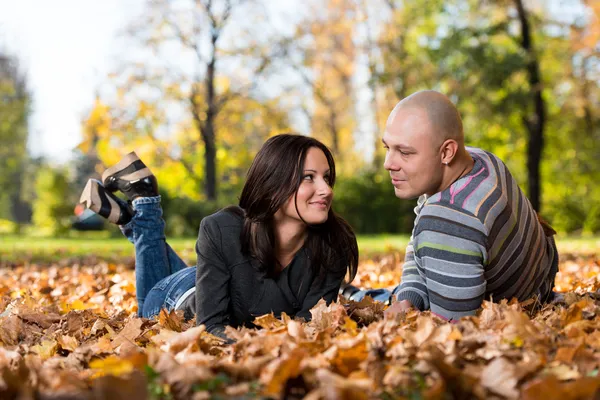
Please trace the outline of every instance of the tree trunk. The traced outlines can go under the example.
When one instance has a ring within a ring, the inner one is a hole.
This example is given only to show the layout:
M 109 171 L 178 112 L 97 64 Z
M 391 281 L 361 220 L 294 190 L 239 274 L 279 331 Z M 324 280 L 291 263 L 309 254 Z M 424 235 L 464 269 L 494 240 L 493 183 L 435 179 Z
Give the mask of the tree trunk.
M 541 203 L 541 190 L 540 165 L 544 142 L 545 112 L 545 103 L 542 94 L 542 85 L 540 75 L 539 63 L 533 47 L 533 40 L 526 11 L 521 0 L 515 0 L 517 10 L 521 27 L 521 45 L 527 55 L 527 69 L 534 107 L 534 111 L 533 115 L 525 116 L 523 120 L 529 134 L 527 151 L 528 191 L 529 198 L 534 209 L 539 212 Z
M 206 89 L 206 96 L 207 105 L 206 120 L 201 131 L 205 146 L 205 192 L 207 199 L 212 201 L 216 200 L 217 187 L 216 178 L 216 155 L 215 120 L 217 112 L 217 103 L 215 87 L 215 68 L 216 60 L 215 56 L 216 50 L 216 38 L 213 36 L 213 56 L 207 66 Z

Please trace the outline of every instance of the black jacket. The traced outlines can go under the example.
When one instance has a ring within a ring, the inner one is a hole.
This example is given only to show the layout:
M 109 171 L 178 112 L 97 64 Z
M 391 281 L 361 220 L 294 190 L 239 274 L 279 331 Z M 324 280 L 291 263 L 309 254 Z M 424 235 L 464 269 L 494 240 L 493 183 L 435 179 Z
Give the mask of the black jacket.
M 340 286 L 346 273 L 346 267 L 342 261 L 323 277 L 314 276 L 307 251 L 303 248 L 297 252 L 293 260 L 280 274 L 277 278 L 268 278 L 264 272 L 258 272 L 258 262 L 251 257 L 242 254 L 240 236 L 243 222 L 243 218 L 231 211 L 222 210 L 202 220 L 196 245 L 197 261 L 196 289 L 195 296 L 190 296 L 179 308 L 184 309 L 186 314 L 192 314 L 196 310 L 197 324 L 204 324 L 208 332 L 223 337 L 225 326 L 251 326 L 255 317 L 273 312 L 278 317 L 282 312 L 308 320 L 312 317 L 309 311 L 322 297 L 328 304 L 336 300 Z

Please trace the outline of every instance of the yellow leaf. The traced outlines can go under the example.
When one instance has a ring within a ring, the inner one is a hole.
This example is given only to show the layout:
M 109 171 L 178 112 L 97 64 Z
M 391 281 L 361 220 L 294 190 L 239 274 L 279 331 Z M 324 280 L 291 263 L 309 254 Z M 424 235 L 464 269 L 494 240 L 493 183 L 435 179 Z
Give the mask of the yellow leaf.
M 301 371 L 300 368 L 301 362 L 307 355 L 306 351 L 300 348 L 296 348 L 287 354 L 269 363 L 263 370 L 260 377 L 260 381 L 265 384 L 264 390 L 266 395 L 273 396 L 279 396 L 286 382 L 291 378 L 297 377 Z
M 274 317 L 273 313 L 269 314 L 266 314 L 255 318 L 253 322 L 254 324 L 263 328 L 267 330 L 274 330 L 279 328 L 284 327 L 284 324 L 278 319 Z
M 110 356 L 104 359 L 98 359 L 91 361 L 89 365 L 91 369 L 95 370 L 94 378 L 106 375 L 122 376 L 130 373 L 133 371 L 134 367 L 133 363 L 128 360 L 120 358 L 116 356 Z
M 63 350 L 74 351 L 79 345 L 77 339 L 71 336 L 64 335 L 60 335 L 57 337 L 57 341 L 60 346 Z
M 58 344 L 55 340 L 43 340 L 41 343 L 36 345 L 31 348 L 32 351 L 39 355 L 42 360 L 45 360 L 53 356 L 56 352 Z
M 345 317 L 344 321 L 345 321 L 343 326 L 342 327 L 346 332 L 352 335 L 356 335 L 358 327 L 357 322 L 348 317 Z

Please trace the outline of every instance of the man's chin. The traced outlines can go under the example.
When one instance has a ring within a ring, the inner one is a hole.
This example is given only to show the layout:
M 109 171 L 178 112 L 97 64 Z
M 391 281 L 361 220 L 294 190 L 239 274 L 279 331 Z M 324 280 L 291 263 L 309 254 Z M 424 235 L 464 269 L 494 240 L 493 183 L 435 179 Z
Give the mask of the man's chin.
M 394 188 L 395 196 L 400 199 L 405 200 L 409 200 L 418 198 L 420 196 L 417 194 L 413 193 L 398 189 L 399 188 Z

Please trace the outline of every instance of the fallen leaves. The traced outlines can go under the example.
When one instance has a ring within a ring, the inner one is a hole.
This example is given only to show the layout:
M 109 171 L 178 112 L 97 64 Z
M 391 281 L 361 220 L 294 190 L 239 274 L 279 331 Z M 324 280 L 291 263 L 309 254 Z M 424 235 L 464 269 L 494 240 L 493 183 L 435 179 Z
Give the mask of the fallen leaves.
M 397 398 L 558 399 L 562 400 L 592 398 L 600 393 L 600 301 L 584 292 L 600 288 L 598 260 L 593 257 L 582 259 L 567 257 L 560 270 L 558 287 L 569 288 L 562 303 L 543 306 L 529 302 L 485 302 L 478 316 L 466 318 L 450 324 L 427 312 L 410 311 L 392 318 L 384 318 L 384 305 L 367 298 L 358 303 L 344 300 L 327 306 L 322 300 L 311 311 L 311 322 L 270 314 L 257 317 L 254 324 L 262 329 L 239 328 L 225 331 L 237 341 L 232 346 L 182 318 L 182 313 L 162 311 L 153 321 L 137 317 L 132 271 L 124 265 L 108 264 L 61 266 L 32 266 L 0 270 L 0 312 L 0 398 L 147 399 L 207 399 L 213 397 L 339 399 Z M 358 284 L 374 287 L 392 286 L 401 277 L 400 258 L 396 255 L 361 262 Z M 583 266 L 581 276 L 573 265 Z

